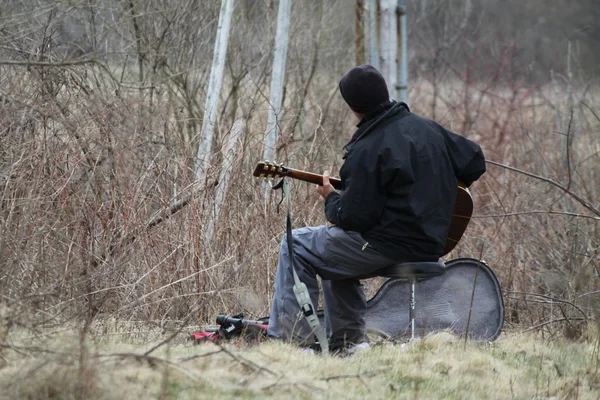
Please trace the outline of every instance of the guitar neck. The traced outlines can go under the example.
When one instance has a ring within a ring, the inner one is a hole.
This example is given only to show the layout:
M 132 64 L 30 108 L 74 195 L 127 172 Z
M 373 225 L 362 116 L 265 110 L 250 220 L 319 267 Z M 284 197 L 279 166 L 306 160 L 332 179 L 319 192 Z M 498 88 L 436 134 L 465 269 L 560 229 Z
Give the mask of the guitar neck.
M 473 202 L 469 192 L 463 182 L 458 182 L 458 187 L 453 214 L 443 255 L 445 255 L 453 249 L 461 238 L 464 232 L 467 227 L 473 212 Z M 271 178 L 278 179 L 282 177 L 287 177 L 319 185 L 323 185 L 323 176 L 318 174 L 308 172 L 287 167 L 266 161 L 258 162 L 253 174 L 256 178 Z M 340 191 L 342 187 L 340 178 L 330 178 L 329 179 L 332 186 Z
M 323 185 L 323 175 L 321 175 L 296 169 L 288 168 L 287 171 L 287 176 L 296 179 L 307 182 L 312 183 L 319 185 Z M 331 184 L 335 189 L 340 190 L 342 188 L 341 184 L 341 180 L 337 178 L 330 177 L 329 179 Z

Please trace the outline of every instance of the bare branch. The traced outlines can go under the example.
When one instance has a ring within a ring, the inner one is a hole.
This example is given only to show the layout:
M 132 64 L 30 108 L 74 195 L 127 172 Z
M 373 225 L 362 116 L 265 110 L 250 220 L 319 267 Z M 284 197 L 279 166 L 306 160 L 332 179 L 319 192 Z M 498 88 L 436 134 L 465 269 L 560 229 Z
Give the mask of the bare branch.
M 356 374 L 348 374 L 328 376 L 320 379 L 320 380 L 325 381 L 337 380 L 344 379 L 359 379 L 363 377 L 370 377 L 374 376 L 391 369 L 391 366 L 386 368 L 382 368 L 374 370 L 361 372 Z
M 578 306 L 572 302 L 562 299 L 557 298 L 552 296 L 541 294 L 525 292 L 517 291 L 508 291 L 505 293 L 510 294 L 517 294 L 521 295 L 537 297 L 549 300 L 552 302 L 556 302 L 566 304 L 571 306 L 581 313 L 586 320 L 587 320 L 587 316 L 583 310 Z
M 560 211 L 542 210 L 532 210 L 530 211 L 514 212 L 510 213 L 496 214 L 487 214 L 475 215 L 471 218 L 502 218 L 510 216 L 528 215 L 539 214 L 544 214 L 561 215 L 582 218 L 586 218 L 594 220 L 600 221 L 600 217 L 598 217 L 582 214 L 577 213 Z
M 101 64 L 97 60 L 92 58 L 93 59 L 71 60 L 66 60 L 59 62 L 33 61 L 0 60 L 0 65 L 19 66 L 35 66 L 57 68 L 89 64 Z
M 581 105 L 582 104 L 593 114 L 596 119 L 600 122 L 600 116 L 598 116 L 590 106 L 583 101 L 581 101 Z
M 157 211 L 154 214 L 146 224 L 144 228 L 146 230 L 158 225 L 183 209 L 199 194 L 201 188 L 198 183 L 191 185 L 191 193 L 176 201 L 171 201 L 169 206 L 165 209 Z M 130 244 L 134 241 L 141 231 L 141 229 L 137 229 L 133 232 L 126 236 L 115 246 L 111 249 L 110 253 L 114 255 L 118 250 L 125 246 Z M 218 185 L 218 181 L 215 181 L 208 186 L 209 189 Z
M 551 179 L 504 164 L 489 160 L 486 160 L 486 163 L 501 167 L 508 170 L 512 171 L 543 181 L 552 185 L 560 189 L 572 197 L 584 207 L 592 212 L 598 216 L 600 216 L 600 211 L 587 201 L 581 197 L 559 183 Z

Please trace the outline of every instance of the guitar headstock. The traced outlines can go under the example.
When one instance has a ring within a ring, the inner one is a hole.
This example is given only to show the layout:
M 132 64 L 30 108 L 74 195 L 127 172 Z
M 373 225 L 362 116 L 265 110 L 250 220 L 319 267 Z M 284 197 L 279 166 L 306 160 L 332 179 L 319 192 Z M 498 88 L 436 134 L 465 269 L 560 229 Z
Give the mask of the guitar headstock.
M 277 179 L 281 177 L 287 176 L 288 170 L 285 166 L 266 160 L 258 162 L 254 171 L 253 176 L 260 178 L 270 178 Z

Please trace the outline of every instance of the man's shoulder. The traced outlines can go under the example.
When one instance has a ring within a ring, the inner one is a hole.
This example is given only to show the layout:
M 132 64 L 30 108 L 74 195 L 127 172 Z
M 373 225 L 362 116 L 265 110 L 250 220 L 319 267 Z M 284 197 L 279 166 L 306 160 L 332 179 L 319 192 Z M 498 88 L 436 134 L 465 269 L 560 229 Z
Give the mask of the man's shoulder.
M 410 124 L 414 125 L 431 127 L 439 129 L 444 129 L 440 124 L 433 120 L 424 116 L 417 114 L 411 112 L 407 117 L 402 120 L 403 123 L 410 125 Z
M 396 142 L 408 141 L 413 142 L 429 141 L 434 137 L 442 137 L 445 128 L 436 122 L 426 117 L 411 112 L 401 118 L 393 118 L 386 124 L 381 127 L 381 133 L 385 142 L 391 141 Z

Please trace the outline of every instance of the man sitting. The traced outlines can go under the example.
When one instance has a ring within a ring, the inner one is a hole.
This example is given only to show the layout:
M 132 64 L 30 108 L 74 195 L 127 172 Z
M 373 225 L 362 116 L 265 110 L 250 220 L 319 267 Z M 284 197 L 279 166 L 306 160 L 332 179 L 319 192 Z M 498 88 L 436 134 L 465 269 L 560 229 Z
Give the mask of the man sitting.
M 332 226 L 306 227 L 293 230 L 293 249 L 294 267 L 300 279 L 308 288 L 313 304 L 318 304 L 317 274 L 322 278 L 326 325 L 332 350 L 349 349 L 367 342 L 365 320 L 366 300 L 363 288 L 358 278 L 397 263 L 416 261 L 437 261 L 443 252 L 449 229 L 459 180 L 468 186 L 486 171 L 483 152 L 477 144 L 444 128 L 435 122 L 412 113 L 406 104 L 390 101 L 386 82 L 379 72 L 369 64 L 350 69 L 342 78 L 339 85 L 342 97 L 360 121 L 351 139 L 346 145 L 340 175 L 343 188 L 339 194 L 330 186 L 327 170 L 323 177 L 324 184 L 316 189 L 325 200 L 325 214 Z M 294 283 L 285 235 L 280 250 L 268 331 L 270 337 L 313 343 L 314 335 L 301 313 L 292 289 Z

